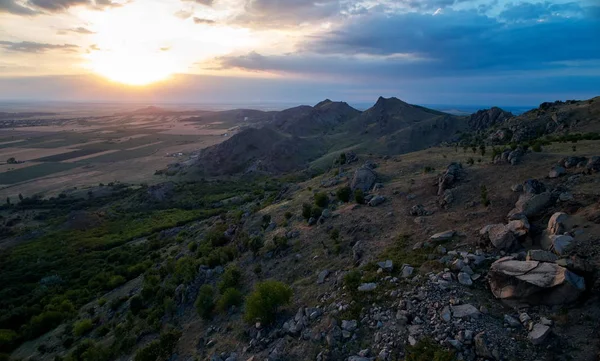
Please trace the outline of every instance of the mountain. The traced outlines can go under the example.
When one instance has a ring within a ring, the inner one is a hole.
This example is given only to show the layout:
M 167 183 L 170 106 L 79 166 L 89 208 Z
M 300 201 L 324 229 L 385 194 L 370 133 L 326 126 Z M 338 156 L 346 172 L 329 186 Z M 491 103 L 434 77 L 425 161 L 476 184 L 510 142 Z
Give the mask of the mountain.
M 505 121 L 513 117 L 513 113 L 505 111 L 500 108 L 496 107 L 489 108 L 491 109 L 480 110 L 473 114 L 469 117 L 468 122 L 469 127 L 473 130 L 479 130 L 486 129 L 492 126 Z
M 353 108 L 344 102 L 334 102 L 328 99 L 319 103 L 313 107 L 307 106 L 303 106 L 282 111 L 276 115 L 272 126 L 282 131 L 299 136 L 313 136 L 333 130 L 347 120 L 358 116 L 361 112 Z

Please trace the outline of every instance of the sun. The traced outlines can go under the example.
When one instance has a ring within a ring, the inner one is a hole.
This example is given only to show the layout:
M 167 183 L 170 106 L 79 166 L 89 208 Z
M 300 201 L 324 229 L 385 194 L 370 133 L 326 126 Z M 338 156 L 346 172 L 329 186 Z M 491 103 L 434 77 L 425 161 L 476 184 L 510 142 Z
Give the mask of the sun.
M 91 63 L 90 66 L 92 71 L 112 81 L 128 85 L 137 86 L 142 86 L 165 80 L 175 73 L 178 69 L 176 62 L 169 54 L 153 53 L 141 53 L 133 54 L 128 52 L 118 51 L 95 51 L 89 58 Z

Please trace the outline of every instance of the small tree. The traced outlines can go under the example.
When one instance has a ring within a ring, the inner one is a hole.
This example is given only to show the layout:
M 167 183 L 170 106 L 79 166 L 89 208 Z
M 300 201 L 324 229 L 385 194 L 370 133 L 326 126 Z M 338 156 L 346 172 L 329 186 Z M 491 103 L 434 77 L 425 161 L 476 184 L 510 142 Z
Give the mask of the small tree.
M 88 319 L 84 319 L 75 323 L 73 327 L 73 332 L 74 336 L 79 337 L 80 337 L 88 333 L 93 327 L 93 325 L 92 320 Z
M 467 161 L 467 164 L 472 165 L 474 164 L 474 160 L 471 156 Z
M 315 201 L 315 205 L 321 208 L 323 208 L 327 206 L 329 200 L 326 194 L 324 193 L 316 193 L 314 197 Z
M 481 156 L 485 156 L 486 150 L 485 144 L 484 146 L 483 144 L 480 146 L 480 150 Z
M 302 217 L 306 220 L 310 219 L 312 212 L 312 207 L 310 204 L 304 203 L 302 206 Z
M 533 144 L 532 149 L 535 152 L 541 152 L 542 150 L 542 146 L 540 142 L 537 142 Z
M 231 266 L 225 271 L 218 285 L 219 290 L 222 292 L 229 288 L 234 288 L 239 286 L 242 278 L 241 272 L 237 266 Z
M 200 288 L 195 304 L 198 314 L 203 318 L 208 320 L 211 316 L 212 312 L 214 308 L 214 299 L 213 301 L 214 292 L 213 287 L 209 285 L 205 284 Z
M 20 201 L 23 201 L 24 198 L 22 194 L 20 192 L 18 196 L 18 197 Z
M 7 205 L 11 205 L 10 197 L 7 197 L 6 199 L 6 203 Z
M 235 306 L 237 307 L 241 305 L 243 301 L 243 297 L 240 291 L 234 288 L 229 288 L 224 291 L 217 304 L 217 308 L 219 311 L 224 313 L 228 311 L 231 307 Z
M 7 163 L 10 164 L 16 164 L 18 163 L 16 159 L 14 157 L 10 157 L 12 158 L 7 159 Z
M 360 189 L 356 189 L 354 192 L 354 198 L 356 203 L 359 204 L 364 204 L 365 200 L 363 191 Z
M 336 193 L 337 199 L 343 202 L 347 202 L 349 201 L 352 194 L 352 191 L 350 187 L 347 186 L 345 187 L 338 189 Z
M 257 284 L 254 291 L 247 299 L 246 304 L 245 319 L 249 322 L 253 322 L 258 319 L 262 322 L 266 324 L 272 323 L 275 319 L 276 313 L 280 307 L 289 303 L 293 294 L 292 289 L 288 286 L 281 282 L 269 280 Z
M 346 159 L 346 155 L 345 153 L 341 153 L 339 157 L 339 163 L 342 165 L 346 164 L 347 158 Z

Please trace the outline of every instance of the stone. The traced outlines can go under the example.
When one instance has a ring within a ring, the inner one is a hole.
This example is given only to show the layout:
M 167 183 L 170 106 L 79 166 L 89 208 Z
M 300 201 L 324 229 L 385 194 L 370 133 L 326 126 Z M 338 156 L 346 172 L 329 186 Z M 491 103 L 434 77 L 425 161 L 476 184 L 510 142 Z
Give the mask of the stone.
M 430 215 L 430 212 L 429 212 L 425 209 L 423 205 L 419 204 L 411 207 L 410 211 L 409 209 L 409 214 L 412 216 L 425 216 Z
M 351 182 L 351 189 L 354 191 L 358 189 L 362 190 L 363 192 L 367 192 L 372 189 L 377 179 L 376 173 L 369 167 L 363 166 L 355 171 L 353 178 Z
M 599 172 L 600 170 L 600 156 L 592 156 L 588 161 L 586 167 L 587 170 L 591 172 Z
M 526 260 L 529 261 L 552 262 L 554 262 L 559 259 L 557 255 L 556 255 L 551 252 L 543 250 L 531 250 L 527 252 Z
M 393 264 L 392 260 L 387 260 L 383 262 L 378 262 L 378 266 L 385 271 L 391 272 L 393 269 Z
M 319 284 L 323 284 L 328 276 L 330 272 L 328 271 L 330 270 L 323 270 L 318 274 L 318 278 L 317 283 Z
M 374 291 L 377 287 L 377 284 L 375 283 L 364 283 L 358 287 L 358 291 L 363 292 L 370 292 Z
M 543 343 L 550 333 L 551 332 L 551 328 L 549 326 L 538 323 L 533 326 L 533 330 L 529 333 L 528 337 L 531 342 L 535 345 L 539 345 Z
M 549 173 L 549 178 L 557 178 L 566 174 L 566 169 L 562 167 L 558 166 L 555 166 Z
M 477 308 L 472 305 L 468 304 L 463 304 L 465 305 L 461 305 L 451 306 L 452 313 L 454 318 L 464 318 L 469 317 L 476 318 L 480 316 L 481 314 Z
M 376 195 L 368 202 L 368 205 L 374 207 L 378 206 L 385 202 L 386 198 L 382 196 Z
M 313 217 L 310 217 L 308 221 L 309 226 L 311 226 L 317 224 L 317 219 Z
M 466 273 L 466 274 L 471 276 L 474 275 L 474 271 L 473 270 L 470 266 L 467 265 L 461 268 L 461 272 Z
M 414 268 L 408 265 L 404 265 L 402 269 L 402 278 L 406 278 L 411 277 L 414 271 Z
M 458 282 L 466 286 L 471 286 L 473 283 L 470 275 L 466 273 L 462 272 L 461 271 L 458 275 Z
M 441 312 L 440 314 L 440 318 L 445 322 L 450 322 L 452 317 L 452 314 L 449 306 L 445 306 Z
M 488 276 L 491 290 L 495 297 L 503 300 L 521 302 L 533 305 L 559 305 L 575 301 L 585 289 L 585 283 L 584 279 L 563 267 L 553 263 L 534 261 L 518 261 L 511 257 L 504 257 L 493 263 L 489 269 Z
M 563 158 L 559 163 L 559 165 L 568 169 L 571 168 L 576 167 L 579 163 L 583 162 L 587 162 L 587 158 L 583 157 L 570 156 L 570 157 Z
M 447 241 L 451 239 L 455 236 L 456 232 L 454 230 L 450 230 L 448 231 L 437 233 L 431 236 L 430 239 L 433 241 L 440 242 Z
M 515 248 L 517 242 L 514 235 L 508 227 L 502 224 L 496 224 L 489 227 L 487 234 L 489 239 L 492 244 L 496 249 L 509 251 Z
M 357 329 L 358 325 L 358 322 L 355 320 L 342 320 L 342 322 L 341 326 L 342 330 L 347 330 L 345 331 L 353 332 Z
M 507 228 L 513 233 L 515 237 L 522 237 L 526 236 L 529 232 L 530 228 L 530 224 L 526 217 L 524 217 L 516 220 L 512 220 L 507 224 Z
M 481 332 L 474 337 L 475 348 L 475 352 L 477 356 L 487 359 L 493 359 L 495 358 L 492 354 L 491 348 L 485 332 Z
M 545 317 L 541 317 L 540 320 L 540 322 L 542 325 L 551 326 L 553 325 L 553 321 Z
M 512 186 L 511 185 L 511 190 L 514 192 L 522 192 L 523 190 L 523 185 L 521 184 L 516 184 Z
M 510 326 L 511 327 L 516 328 L 521 326 L 521 322 L 517 319 L 509 315 L 504 315 L 504 322 Z
M 529 218 L 538 214 L 548 207 L 552 201 L 552 197 L 550 192 L 546 192 L 542 193 L 533 195 L 528 193 L 521 195 L 515 205 L 515 208 L 509 213 L 509 217 L 515 214 L 521 213 Z
M 550 242 L 550 249 L 560 256 L 565 255 L 568 248 L 574 240 L 574 238 L 568 235 L 553 235 L 549 236 Z
M 567 192 L 563 192 L 559 194 L 559 200 L 562 202 L 569 202 L 574 200 L 574 196 L 571 193 Z
M 450 269 L 453 271 L 457 272 L 461 270 L 465 265 L 464 261 L 460 259 L 456 259 L 450 266 Z
M 361 259 L 363 254 L 363 250 L 362 243 L 359 241 L 357 241 L 352 248 L 353 253 L 353 257 L 356 262 L 357 262 Z
M 552 235 L 562 234 L 565 230 L 565 223 L 569 217 L 566 213 L 560 212 L 555 212 L 551 217 L 548 223 L 547 228 L 548 233 Z
M 544 184 L 538 180 L 536 179 L 528 179 L 530 180 L 526 180 L 523 184 L 523 189 L 525 193 L 534 194 L 539 194 L 545 192 L 546 192 L 546 188 Z

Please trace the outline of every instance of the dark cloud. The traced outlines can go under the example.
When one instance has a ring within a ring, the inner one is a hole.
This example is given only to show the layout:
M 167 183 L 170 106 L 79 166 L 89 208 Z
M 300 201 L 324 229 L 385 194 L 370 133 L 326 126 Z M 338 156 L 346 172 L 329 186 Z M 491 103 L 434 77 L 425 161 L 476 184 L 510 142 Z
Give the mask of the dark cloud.
M 52 44 L 32 42 L 25 41 L 21 42 L 0 41 L 0 47 L 8 51 L 14 52 L 35 53 L 41 53 L 52 50 L 60 50 L 68 52 L 72 52 L 79 48 L 77 45 L 67 44 Z
M 18 3 L 14 0 L 0 0 L 0 13 L 10 13 L 18 15 L 34 15 L 38 12 L 25 6 Z
M 243 56 L 227 57 L 218 59 L 223 68 L 238 68 L 254 71 L 264 71 L 358 78 L 378 77 L 382 79 L 393 79 L 478 76 L 492 74 L 538 73 L 576 68 L 577 72 L 600 60 L 600 44 L 597 40 L 600 28 L 599 23 L 590 14 L 590 8 L 577 8 L 570 5 L 570 11 L 578 10 L 581 15 L 577 18 L 556 16 L 541 22 L 520 22 L 508 23 L 503 19 L 490 18 L 475 11 L 457 11 L 447 10 L 436 16 L 414 12 L 391 15 L 381 13 L 357 16 L 341 27 L 306 41 L 297 53 L 281 56 L 265 56 L 255 53 Z M 584 65 L 573 65 L 575 60 Z
M 206 24 L 210 25 L 211 24 L 215 24 L 215 21 L 210 19 L 206 19 L 202 18 L 194 17 L 193 20 L 195 24 Z

